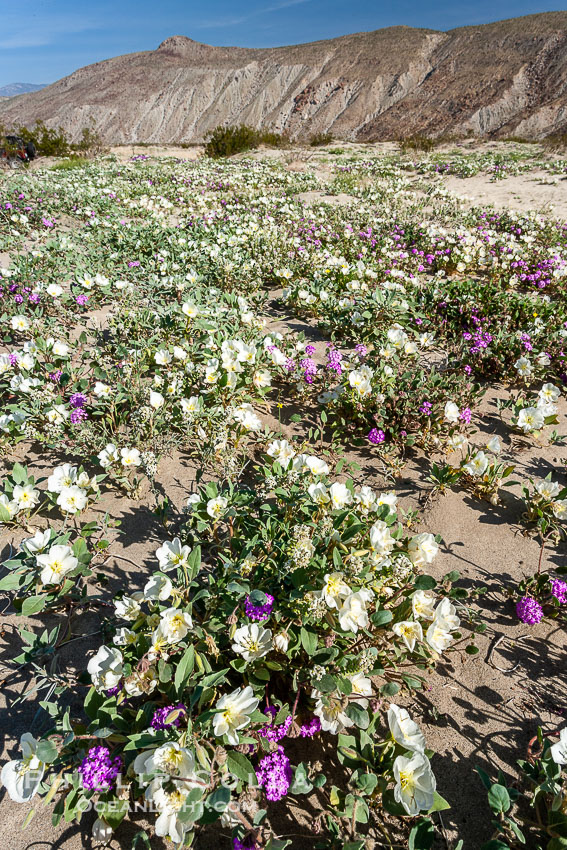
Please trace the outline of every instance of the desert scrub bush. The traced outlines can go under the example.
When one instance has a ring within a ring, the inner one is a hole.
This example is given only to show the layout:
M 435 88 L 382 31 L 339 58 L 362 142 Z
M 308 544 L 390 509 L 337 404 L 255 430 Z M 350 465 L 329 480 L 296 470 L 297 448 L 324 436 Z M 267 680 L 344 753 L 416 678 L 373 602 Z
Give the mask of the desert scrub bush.
M 324 146 L 333 143 L 333 137 L 331 133 L 327 132 L 319 132 L 312 135 L 309 139 L 309 146 L 314 147 Z
M 433 138 L 420 134 L 416 134 L 402 138 L 399 142 L 400 149 L 404 152 L 417 151 L 428 152 L 434 149 L 437 143 Z
M 257 148 L 261 140 L 261 134 L 253 128 L 247 125 L 242 124 L 233 126 L 218 126 L 208 134 L 205 146 L 205 153 L 208 157 L 215 158 L 227 157 L 234 154 Z

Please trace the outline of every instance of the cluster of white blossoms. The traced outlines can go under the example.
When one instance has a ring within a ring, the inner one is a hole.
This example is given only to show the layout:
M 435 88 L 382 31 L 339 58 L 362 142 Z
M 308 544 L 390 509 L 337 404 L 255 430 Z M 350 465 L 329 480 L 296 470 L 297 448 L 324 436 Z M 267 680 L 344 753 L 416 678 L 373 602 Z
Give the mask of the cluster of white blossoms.
M 561 393 L 560 389 L 552 383 L 547 383 L 542 386 L 539 392 L 534 404 L 519 410 L 516 423 L 518 427 L 526 434 L 535 431 L 539 431 L 546 423 L 547 417 L 553 417 L 557 412 L 557 407 L 556 403 L 560 397 Z
M 48 492 L 57 496 L 56 502 L 62 512 L 71 515 L 79 513 L 87 507 L 89 498 L 98 495 L 99 489 L 96 476 L 89 477 L 87 473 L 68 463 L 65 463 L 55 469 L 48 479 L 47 486 Z
M 436 781 L 429 760 L 425 754 L 426 744 L 425 738 L 419 727 L 410 717 L 406 709 L 391 704 L 388 713 L 388 721 L 391 734 L 395 742 L 404 748 L 407 752 L 396 757 L 393 767 L 395 782 L 394 797 L 404 808 L 409 815 L 416 816 L 421 811 L 429 811 L 433 805 L 436 786 Z
M 559 483 L 545 479 L 538 482 L 535 486 L 536 493 L 546 502 L 550 503 L 553 514 L 558 520 L 567 520 L 567 499 L 558 499 L 557 497 L 563 489 Z
M 99 462 L 103 469 L 107 470 L 113 468 L 126 470 L 138 467 L 141 463 L 141 456 L 140 451 L 136 448 L 123 447 L 119 449 L 115 444 L 109 442 L 105 447 L 98 455 Z

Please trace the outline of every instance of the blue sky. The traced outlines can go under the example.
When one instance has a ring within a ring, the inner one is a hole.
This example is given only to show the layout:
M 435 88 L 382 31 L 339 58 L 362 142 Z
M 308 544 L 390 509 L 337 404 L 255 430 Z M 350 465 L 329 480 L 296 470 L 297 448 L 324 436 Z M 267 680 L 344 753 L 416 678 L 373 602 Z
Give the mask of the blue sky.
M 0 0 L 0 86 L 14 82 L 43 83 L 53 82 L 81 66 L 120 54 L 153 49 L 169 35 L 180 34 L 210 44 L 259 47 L 305 42 L 399 24 L 443 30 L 544 11 L 561 10 L 562 4 L 548 0 L 544 6 L 529 0 L 442 0 L 434 3 L 427 0 L 266 0 L 158 0 L 28 0 L 24 3 Z

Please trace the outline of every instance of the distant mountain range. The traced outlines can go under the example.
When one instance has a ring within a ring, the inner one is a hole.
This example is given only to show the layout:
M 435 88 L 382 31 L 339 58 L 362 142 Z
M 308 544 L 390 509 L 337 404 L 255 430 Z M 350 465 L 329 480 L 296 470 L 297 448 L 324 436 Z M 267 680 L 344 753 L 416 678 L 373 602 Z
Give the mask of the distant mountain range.
M 0 97 L 11 97 L 26 93 L 38 91 L 44 88 L 46 84 L 13 83 L 12 83 L 2 87 L 0 87 Z
M 295 139 L 328 130 L 337 138 L 365 140 L 398 139 L 413 134 L 542 137 L 551 133 L 567 132 L 567 11 L 543 13 L 480 26 L 468 26 L 444 32 L 400 26 L 286 47 L 257 49 L 209 46 L 182 36 L 169 37 L 155 50 L 116 57 L 84 67 L 39 91 L 0 101 L 0 122 L 11 126 L 30 125 L 40 118 L 49 126 L 63 127 L 73 140 L 80 138 L 82 129 L 93 124 L 107 143 L 200 141 L 216 125 L 243 123 L 287 133 Z

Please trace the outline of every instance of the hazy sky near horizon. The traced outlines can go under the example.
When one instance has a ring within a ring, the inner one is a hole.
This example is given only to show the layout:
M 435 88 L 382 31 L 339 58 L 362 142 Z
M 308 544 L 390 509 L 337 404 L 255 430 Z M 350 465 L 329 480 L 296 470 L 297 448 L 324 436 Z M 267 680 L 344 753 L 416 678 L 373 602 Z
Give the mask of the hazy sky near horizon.
M 421 0 L 320 0 L 210 0 L 206 3 L 188 0 L 95 0 L 79 3 L 74 0 L 28 0 L 24 5 L 3 0 L 0 21 L 0 86 L 15 82 L 50 83 L 82 66 L 121 54 L 154 49 L 168 36 L 180 34 L 208 44 L 257 47 L 283 45 L 336 37 L 348 33 L 371 30 L 399 24 L 442 30 L 546 11 L 562 10 L 562 3 L 549 0 L 543 5 L 526 0 L 464 0 L 460 2 Z

